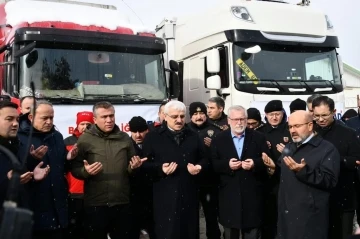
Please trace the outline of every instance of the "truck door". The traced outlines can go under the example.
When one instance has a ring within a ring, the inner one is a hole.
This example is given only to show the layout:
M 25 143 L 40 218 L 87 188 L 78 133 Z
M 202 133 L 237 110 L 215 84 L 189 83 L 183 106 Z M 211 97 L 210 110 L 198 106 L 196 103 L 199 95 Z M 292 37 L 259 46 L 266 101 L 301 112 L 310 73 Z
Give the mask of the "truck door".
M 184 69 L 184 76 L 183 74 L 184 82 L 183 88 L 184 90 L 184 102 L 187 106 L 191 103 L 195 101 L 208 102 L 206 101 L 210 98 L 210 94 L 209 90 L 205 88 L 204 74 L 205 66 L 205 59 L 202 55 L 197 55 L 193 57 L 184 61 L 185 66 Z

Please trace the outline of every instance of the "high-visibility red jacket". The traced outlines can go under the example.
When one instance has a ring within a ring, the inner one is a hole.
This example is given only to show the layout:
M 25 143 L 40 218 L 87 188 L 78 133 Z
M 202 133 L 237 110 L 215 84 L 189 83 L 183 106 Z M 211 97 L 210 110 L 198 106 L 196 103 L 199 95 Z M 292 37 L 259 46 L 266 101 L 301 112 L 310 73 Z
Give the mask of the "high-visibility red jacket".
M 70 173 L 72 172 L 68 172 L 66 175 L 66 176 L 68 183 L 69 189 L 69 193 L 73 195 L 77 195 L 82 196 L 84 192 L 84 181 L 76 178 Z M 79 131 L 76 128 L 72 136 L 67 137 L 64 141 L 65 144 L 68 151 L 70 151 L 73 147 L 76 142 L 77 142 L 78 138 L 80 135 Z

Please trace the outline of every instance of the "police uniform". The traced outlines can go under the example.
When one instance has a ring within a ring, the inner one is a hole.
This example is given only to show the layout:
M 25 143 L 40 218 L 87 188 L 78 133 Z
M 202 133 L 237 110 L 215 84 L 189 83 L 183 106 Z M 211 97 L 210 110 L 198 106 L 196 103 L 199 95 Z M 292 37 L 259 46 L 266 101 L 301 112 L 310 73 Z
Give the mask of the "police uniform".
M 221 235 L 218 223 L 218 189 L 219 179 L 217 174 L 212 170 L 212 166 L 210 166 L 208 170 L 198 175 L 197 181 L 199 185 L 199 197 L 204 213 L 206 220 L 206 232 L 207 238 L 212 239 L 220 239 Z M 202 142 L 207 138 L 213 139 L 216 135 L 222 131 L 222 126 L 212 123 L 211 124 L 207 118 L 203 124 L 199 126 L 192 122 L 192 121 L 187 124 L 188 128 L 199 134 Z M 190 104 L 189 109 L 190 117 L 192 117 L 194 113 L 201 112 L 206 115 L 207 110 L 205 104 L 200 102 L 194 102 Z M 206 150 L 206 154 L 208 159 L 211 165 L 211 155 L 210 147 L 206 146 L 204 142 L 204 146 Z

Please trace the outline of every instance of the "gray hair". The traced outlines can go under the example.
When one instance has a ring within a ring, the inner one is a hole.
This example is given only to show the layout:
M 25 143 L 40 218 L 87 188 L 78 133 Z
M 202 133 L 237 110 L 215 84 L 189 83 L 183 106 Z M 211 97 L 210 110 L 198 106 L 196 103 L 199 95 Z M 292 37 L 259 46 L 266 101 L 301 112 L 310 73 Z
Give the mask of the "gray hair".
M 186 107 L 184 103 L 179 101 L 173 100 L 174 101 L 170 101 L 165 105 L 164 109 L 164 113 L 167 114 L 168 114 L 170 109 L 172 109 L 180 111 L 184 111 L 185 114 L 186 112 Z
M 53 107 L 52 103 L 48 101 L 44 100 L 37 100 L 34 105 L 31 105 L 30 110 L 30 114 L 32 114 L 33 116 L 34 113 L 40 105 L 48 105 L 52 107 Z M 35 109 L 34 107 L 35 104 Z
M 231 112 L 234 111 L 243 111 L 246 118 L 248 117 L 247 111 L 246 108 L 240 105 L 232 105 L 234 106 L 230 106 L 228 110 L 228 114 L 229 116 Z

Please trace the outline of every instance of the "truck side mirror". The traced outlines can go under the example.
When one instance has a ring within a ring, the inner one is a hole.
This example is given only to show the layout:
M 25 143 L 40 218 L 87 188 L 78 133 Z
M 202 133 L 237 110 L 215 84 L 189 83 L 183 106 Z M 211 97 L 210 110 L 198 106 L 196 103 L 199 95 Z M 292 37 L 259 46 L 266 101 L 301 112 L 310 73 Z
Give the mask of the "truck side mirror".
M 177 62 L 173 60 L 170 60 L 169 62 L 169 66 L 172 71 L 177 72 L 178 72 L 179 68 L 179 66 Z
M 207 52 L 206 60 L 207 72 L 215 74 L 220 72 L 220 55 L 218 49 L 212 49 L 208 51 Z
M 206 88 L 210 89 L 217 90 L 221 88 L 221 79 L 219 75 L 215 75 L 208 77 L 206 80 Z
M 175 72 L 170 72 L 169 87 L 170 94 L 170 98 L 175 99 L 173 98 L 178 98 L 180 94 L 180 84 L 178 76 Z
M 344 68 L 342 59 L 341 55 L 338 54 L 337 56 L 338 60 L 339 67 L 340 75 L 344 75 Z
M 251 54 L 256 54 L 260 52 L 261 51 L 261 47 L 258 45 L 254 45 L 256 46 L 250 47 L 245 49 L 244 52 Z

